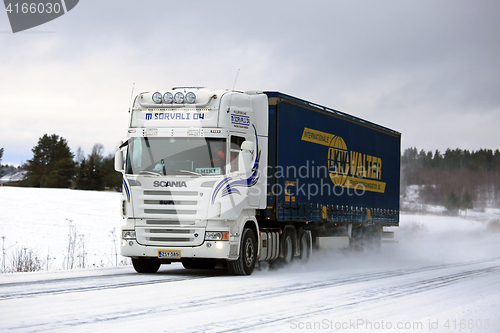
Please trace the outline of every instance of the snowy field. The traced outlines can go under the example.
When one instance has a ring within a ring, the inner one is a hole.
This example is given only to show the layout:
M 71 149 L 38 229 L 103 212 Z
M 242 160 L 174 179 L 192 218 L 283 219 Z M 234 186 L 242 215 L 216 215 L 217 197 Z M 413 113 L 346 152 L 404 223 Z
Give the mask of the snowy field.
M 55 270 L 68 268 L 68 257 L 69 233 L 74 236 L 76 230 L 75 252 L 70 256 L 73 261 L 73 267 L 108 267 L 116 264 L 120 227 L 123 222 L 120 213 L 120 193 L 112 192 L 82 191 L 63 189 L 51 189 L 0 187 L 0 237 L 5 236 L 6 260 L 6 267 L 10 264 L 12 255 L 15 251 L 23 248 L 32 249 L 43 262 L 44 269 Z
M 121 218 L 119 212 L 119 193 L 0 187 L 0 236 L 5 236 L 5 244 L 9 252 L 19 246 L 35 249 L 40 257 L 54 257 L 49 262 L 50 272 L 0 274 L 0 332 L 103 332 L 120 331 L 177 332 L 441 332 L 500 332 L 500 215 L 498 210 L 472 214 L 469 218 L 403 214 L 393 242 L 384 243 L 380 253 L 319 252 L 306 264 L 297 263 L 274 272 L 262 267 L 248 277 L 229 276 L 227 271 L 221 268 L 209 271 L 184 270 L 180 264 L 164 265 L 156 275 L 136 274 L 130 266 L 110 267 L 116 264 L 113 230 L 118 234 Z M 70 219 L 87 242 L 85 249 L 89 269 L 61 270 L 66 265 L 69 225 Z

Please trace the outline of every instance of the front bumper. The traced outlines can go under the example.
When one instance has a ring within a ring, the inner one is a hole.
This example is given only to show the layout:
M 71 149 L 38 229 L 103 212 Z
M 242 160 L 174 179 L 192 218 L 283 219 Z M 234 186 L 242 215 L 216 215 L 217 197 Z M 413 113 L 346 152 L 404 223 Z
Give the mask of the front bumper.
M 179 261 L 183 258 L 201 258 L 218 259 L 233 260 L 237 259 L 237 253 L 238 243 L 229 241 L 204 241 L 200 246 L 186 247 L 174 247 L 152 246 L 145 246 L 137 243 L 136 239 L 122 239 L 121 244 L 121 255 L 127 257 L 158 257 L 158 251 L 162 250 L 171 251 L 180 251 L 180 259 L 166 259 L 172 261 Z

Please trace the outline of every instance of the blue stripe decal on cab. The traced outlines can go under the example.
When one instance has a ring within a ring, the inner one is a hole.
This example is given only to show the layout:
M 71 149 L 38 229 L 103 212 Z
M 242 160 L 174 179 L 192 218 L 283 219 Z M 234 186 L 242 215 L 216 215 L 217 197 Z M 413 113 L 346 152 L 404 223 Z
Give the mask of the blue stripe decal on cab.
M 130 203 L 130 193 L 128 185 L 124 177 L 123 176 L 123 181 L 124 185 L 127 195 L 128 202 Z

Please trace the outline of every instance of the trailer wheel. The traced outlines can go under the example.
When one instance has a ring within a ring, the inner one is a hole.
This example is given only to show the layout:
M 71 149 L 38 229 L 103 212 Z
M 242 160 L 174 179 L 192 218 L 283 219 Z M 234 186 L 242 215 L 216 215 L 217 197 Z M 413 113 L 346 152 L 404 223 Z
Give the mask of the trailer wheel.
M 295 228 L 288 228 L 290 229 L 285 229 L 283 237 L 280 244 L 280 253 L 278 258 L 269 262 L 270 268 L 273 269 L 278 269 L 283 267 L 292 262 L 294 258 L 295 254 Z
M 236 275 L 251 275 L 255 267 L 257 260 L 257 244 L 255 235 L 253 231 L 249 228 L 245 228 L 242 235 L 242 241 L 240 247 L 239 259 L 227 262 L 228 268 L 231 274 Z
M 288 264 L 292 262 L 295 254 L 294 239 L 292 233 L 293 232 L 289 229 L 290 230 L 286 230 L 285 235 L 283 242 L 283 262 L 284 264 Z
M 368 226 L 370 227 L 366 227 L 363 233 L 364 244 L 366 249 L 373 251 L 380 251 L 381 247 L 382 237 L 382 231 L 379 227 L 373 226 Z
M 309 231 L 302 231 L 299 240 L 300 251 L 300 255 L 299 257 L 301 261 L 306 262 L 309 260 L 312 252 L 312 244 L 311 240 L 310 233 Z
M 212 269 L 216 268 L 217 262 L 213 260 L 203 260 L 183 259 L 182 262 L 183 267 L 187 269 Z
M 352 232 L 352 236 L 349 240 L 349 244 L 350 250 L 357 252 L 362 252 L 364 248 L 364 229 L 366 228 L 359 227 L 357 228 L 353 228 Z
M 133 257 L 132 262 L 133 266 L 137 273 L 156 273 L 161 265 L 160 261 L 158 259 L 154 258 L 140 258 L 134 259 Z

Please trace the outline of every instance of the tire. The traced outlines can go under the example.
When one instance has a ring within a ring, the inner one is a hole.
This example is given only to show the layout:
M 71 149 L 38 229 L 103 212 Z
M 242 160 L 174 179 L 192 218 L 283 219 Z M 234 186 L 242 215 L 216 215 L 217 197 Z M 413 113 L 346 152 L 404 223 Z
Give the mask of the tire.
M 293 260 L 295 252 L 293 236 L 292 238 L 292 232 L 289 230 L 287 230 L 284 237 L 282 246 L 283 256 L 282 260 L 285 265 L 290 264 Z
M 181 261 L 184 268 L 189 269 L 213 269 L 217 266 L 217 262 L 213 260 L 200 260 L 186 259 Z
M 158 259 L 154 258 L 139 258 L 135 259 L 132 259 L 132 263 L 135 270 L 139 273 L 156 273 L 161 265 L 160 261 Z
M 366 228 L 359 227 L 357 228 L 353 228 L 352 232 L 352 236 L 349 240 L 350 250 L 357 252 L 362 252 L 364 249 L 364 229 Z
M 251 275 L 255 267 L 257 260 L 257 246 L 256 237 L 253 231 L 248 228 L 244 228 L 242 236 L 242 241 L 240 246 L 239 257 L 237 260 L 227 262 L 228 269 L 232 275 Z
M 376 252 L 380 251 L 381 247 L 382 237 L 382 232 L 380 228 L 375 226 L 368 226 L 370 227 L 366 227 L 363 233 L 364 245 L 366 249 L 372 251 Z
M 300 236 L 299 239 L 299 245 L 300 253 L 299 257 L 300 261 L 305 262 L 307 262 L 310 258 L 312 251 L 312 244 L 311 240 L 310 233 L 306 231 L 302 231 Z
M 293 238 L 294 229 L 285 229 L 284 236 L 280 247 L 281 251 L 280 255 L 283 255 L 277 259 L 270 262 L 270 267 L 273 269 L 278 269 L 283 267 L 292 262 L 294 258 L 295 251 L 294 236 Z

